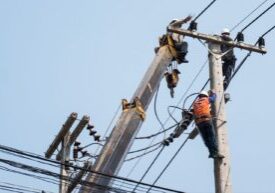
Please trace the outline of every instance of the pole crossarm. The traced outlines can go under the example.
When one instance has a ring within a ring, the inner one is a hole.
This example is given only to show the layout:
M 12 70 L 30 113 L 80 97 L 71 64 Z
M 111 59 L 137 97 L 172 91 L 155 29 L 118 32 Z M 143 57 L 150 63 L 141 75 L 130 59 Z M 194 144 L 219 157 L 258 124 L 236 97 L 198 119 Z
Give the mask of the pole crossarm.
M 183 29 L 177 29 L 169 28 L 168 31 L 182 35 L 191 37 L 196 38 L 210 42 L 218 44 L 224 44 L 233 48 L 235 47 L 249 51 L 250 51 L 263 54 L 267 53 L 266 49 L 264 48 L 260 48 L 257 46 L 249 44 L 237 42 L 235 41 L 225 41 L 221 39 L 218 35 L 210 35 L 192 31 Z
M 76 139 L 80 134 L 86 125 L 89 123 L 90 117 L 86 115 L 84 115 L 74 130 L 71 134 L 68 142 L 68 146 L 71 147 L 71 146 L 76 140 Z M 63 154 L 63 149 L 61 149 L 61 152 L 60 150 L 56 157 L 57 160 L 60 160 L 61 158 L 62 152 Z
M 57 148 L 58 146 L 62 141 L 64 137 L 68 132 L 77 118 L 77 113 L 73 112 L 68 118 L 66 122 L 63 125 L 57 136 L 56 136 L 54 140 L 46 152 L 45 155 L 46 158 L 50 158 L 54 152 Z

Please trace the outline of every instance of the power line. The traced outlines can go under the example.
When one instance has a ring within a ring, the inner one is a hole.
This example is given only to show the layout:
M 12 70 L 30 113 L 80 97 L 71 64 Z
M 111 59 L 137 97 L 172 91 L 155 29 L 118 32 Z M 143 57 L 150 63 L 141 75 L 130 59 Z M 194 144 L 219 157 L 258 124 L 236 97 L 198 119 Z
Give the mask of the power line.
M 147 187 L 151 186 L 151 184 L 143 183 L 133 180 L 117 176 L 114 176 L 98 172 L 90 170 L 85 169 L 77 166 L 73 166 L 66 164 L 61 163 L 57 161 L 49 159 L 47 159 L 39 155 L 38 155 L 31 153 L 24 152 L 20 150 L 13 148 L 1 145 L 0 144 L 0 149 L 1 149 L 5 151 L 11 152 L 23 155 L 32 157 L 37 159 L 46 161 L 62 165 L 76 169 L 81 170 L 85 170 L 83 171 L 89 172 L 93 174 L 99 175 L 104 178 L 112 178 L 118 180 L 120 180 L 136 184 L 138 183 L 143 186 L 147 186 Z M 173 192 L 183 193 L 180 191 L 174 190 L 167 188 L 156 186 L 153 187 L 156 189 L 168 191 Z M 58 178 L 60 174 L 56 174 L 49 171 L 45 171 L 45 173 L 49 174 L 58 175 Z M 30 166 L 31 167 L 25 166 L 28 168 L 32 170 L 33 168 Z M 8 163 L 16 164 L 16 163 L 12 161 Z M 0 159 L 2 162 L 6 162 L 5 160 L 1 159 Z M 43 170 L 42 171 L 43 173 Z
M 7 182 L 0 181 L 0 185 L 1 184 L 7 185 L 15 187 L 23 188 L 35 191 L 39 191 L 41 193 L 43 191 L 46 193 L 54 193 L 52 192 L 43 190 L 31 187 L 21 185 L 17 184 L 15 184 Z
M 130 161 L 140 157 L 142 157 L 157 150 L 163 145 L 159 145 L 159 146 L 149 151 L 147 151 L 140 155 L 130 158 L 129 158 L 124 161 Z
M 192 21 L 196 21 L 208 8 L 217 0 L 214 0 L 208 4 L 198 15 L 199 16 L 195 16 L 197 17 Z
M 189 136 L 188 136 L 183 143 L 176 152 L 173 156 L 169 161 L 167 164 L 158 176 L 153 183 L 153 185 L 155 185 L 162 175 L 163 175 L 167 168 L 168 168 L 175 158 L 179 153 L 181 150 L 185 145 L 189 138 Z M 151 190 L 152 187 L 148 187 L 150 188 L 147 190 L 147 193 Z
M 265 0 L 261 3 L 253 10 L 245 17 L 233 27 L 231 28 L 230 32 L 231 32 L 235 29 L 242 23 L 250 16 L 256 11 L 269 0 Z
M 243 59 L 238 66 L 232 75 L 229 82 L 233 79 L 242 66 L 251 54 L 252 52 L 250 51 Z M 264 33 L 260 36 L 263 37 L 264 37 L 269 33 L 275 28 L 275 25 L 269 29 Z M 257 45 L 258 41 L 257 42 L 253 45 Z
M 155 116 L 161 127 L 163 131 L 162 131 L 164 134 L 164 139 L 165 137 L 165 130 L 166 130 L 164 125 L 160 119 L 157 111 L 157 102 L 159 89 L 160 85 L 159 85 L 156 90 L 155 96 L 154 99 L 154 112 Z
M 137 188 L 142 182 L 142 181 L 150 170 L 160 155 L 163 151 L 165 147 L 166 146 L 162 146 L 161 150 L 159 152 L 151 163 L 149 167 L 147 169 L 143 175 L 140 179 L 138 183 L 136 185 L 132 191 L 133 193 Z
M 245 30 L 256 21 L 261 17 L 272 8 L 275 4 L 274 2 L 271 6 L 270 6 L 259 15 L 253 20 L 242 29 L 241 32 L 243 32 Z

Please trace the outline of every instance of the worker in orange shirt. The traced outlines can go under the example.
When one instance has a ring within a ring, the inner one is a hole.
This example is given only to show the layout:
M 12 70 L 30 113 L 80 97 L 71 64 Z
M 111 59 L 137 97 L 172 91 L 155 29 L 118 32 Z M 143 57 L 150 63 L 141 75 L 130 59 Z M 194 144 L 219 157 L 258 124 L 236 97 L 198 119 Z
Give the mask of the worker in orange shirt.
M 205 91 L 201 91 L 197 98 L 193 104 L 193 111 L 196 125 L 203 139 L 203 140 L 209 151 L 209 158 L 219 158 L 221 159 L 225 157 L 218 152 L 218 146 L 216 140 L 215 132 L 212 124 L 211 105 L 215 100 L 216 99 L 216 95 L 214 92 L 210 91 L 209 92 Z

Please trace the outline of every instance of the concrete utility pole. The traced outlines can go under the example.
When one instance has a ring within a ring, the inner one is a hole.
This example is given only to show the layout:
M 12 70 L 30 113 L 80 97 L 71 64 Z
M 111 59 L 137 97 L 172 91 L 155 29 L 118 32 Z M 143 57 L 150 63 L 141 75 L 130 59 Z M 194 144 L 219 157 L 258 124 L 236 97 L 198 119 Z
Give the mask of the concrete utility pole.
M 62 150 L 61 160 L 60 160 L 62 164 L 60 168 L 60 175 L 61 175 L 59 187 L 59 193 L 66 193 L 68 188 L 68 184 L 69 182 L 65 179 L 67 179 L 69 175 L 68 176 L 68 171 L 65 165 L 63 164 L 68 164 L 69 160 L 70 152 L 70 148 L 68 144 L 69 142 L 70 136 L 70 132 L 68 132 L 65 136 L 62 141 L 62 146 L 63 152 Z
M 121 167 L 126 156 L 130 148 L 133 143 L 135 137 L 141 126 L 143 121 L 140 117 L 140 111 L 136 108 L 130 108 L 122 113 L 119 119 L 108 140 L 102 150 L 100 155 L 95 164 L 93 170 L 98 172 L 105 173 L 109 175 L 116 175 Z M 172 59 L 172 56 L 168 46 L 161 46 L 151 65 L 147 71 L 142 81 L 133 96 L 131 101 L 138 97 L 143 107 L 143 110 L 146 111 L 157 88 L 165 72 L 167 67 L 170 63 Z M 88 174 L 86 180 L 95 183 L 105 186 L 109 185 L 111 181 L 111 178 L 108 178 L 97 175 Z M 80 193 L 100 193 L 105 192 L 105 190 L 82 186 Z
M 217 98 L 213 106 L 215 118 L 214 116 L 213 120 L 213 124 L 215 128 L 216 132 L 218 145 L 220 153 L 224 155 L 226 158 L 218 160 L 216 158 L 214 162 L 214 167 L 215 183 L 216 193 L 232 193 L 232 187 L 230 173 L 230 156 L 227 135 L 225 108 L 224 93 L 223 82 L 222 63 L 221 59 L 222 55 L 220 47 L 221 44 L 225 44 L 230 46 L 233 48 L 237 47 L 243 49 L 260 53 L 266 53 L 266 50 L 252 45 L 242 43 L 234 42 L 229 42 L 221 40 L 221 38 L 217 36 L 212 36 L 191 31 L 187 30 L 174 30 L 174 29 L 170 31 L 187 36 L 204 40 L 208 41 L 209 53 L 209 69 L 211 89 L 213 89 L 217 95 Z M 196 132 L 192 131 L 192 137 L 189 138 L 195 138 Z
M 57 158 L 62 164 L 60 170 L 60 176 L 61 174 L 60 180 L 59 193 L 66 193 L 68 189 L 69 183 L 66 179 L 68 178 L 68 171 L 67 164 L 69 164 L 69 162 L 70 150 L 71 146 L 83 129 L 88 123 L 90 118 L 88 117 L 90 116 L 83 116 L 83 117 L 78 124 L 72 133 L 69 131 L 73 124 L 77 118 L 77 113 L 71 113 L 71 114 L 63 125 L 57 136 L 55 138 L 52 143 L 47 150 L 45 154 L 45 158 L 50 158 L 56 150 L 61 142 L 61 150 L 58 155 Z
M 226 157 L 219 160 L 215 159 L 214 163 L 215 183 L 216 193 L 232 193 L 232 188 L 230 174 L 230 167 L 231 169 L 230 160 L 229 147 L 228 143 L 227 134 L 225 110 L 224 91 L 223 84 L 222 63 L 221 59 L 222 55 L 220 45 L 213 43 L 209 43 L 209 49 L 212 53 L 209 53 L 209 63 L 210 85 L 211 89 L 213 89 L 217 95 L 215 103 L 213 106 L 213 111 L 215 116 L 213 119 L 213 123 L 216 133 L 217 137 L 217 141 L 220 153 Z

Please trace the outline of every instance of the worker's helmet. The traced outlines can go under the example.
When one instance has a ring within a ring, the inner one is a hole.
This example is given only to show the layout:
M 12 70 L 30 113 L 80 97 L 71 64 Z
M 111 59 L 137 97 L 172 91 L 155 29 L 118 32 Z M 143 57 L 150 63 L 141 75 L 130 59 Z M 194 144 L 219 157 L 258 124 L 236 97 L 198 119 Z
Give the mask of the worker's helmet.
M 202 96 L 207 96 L 208 97 L 209 96 L 207 91 L 203 91 L 205 90 L 201 91 L 199 95 Z
M 223 35 L 230 35 L 230 30 L 228 28 L 224 28 L 221 33 Z
M 178 19 L 174 19 L 169 23 L 172 24 L 176 22 L 180 20 Z

